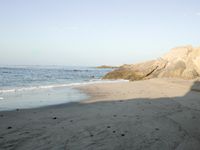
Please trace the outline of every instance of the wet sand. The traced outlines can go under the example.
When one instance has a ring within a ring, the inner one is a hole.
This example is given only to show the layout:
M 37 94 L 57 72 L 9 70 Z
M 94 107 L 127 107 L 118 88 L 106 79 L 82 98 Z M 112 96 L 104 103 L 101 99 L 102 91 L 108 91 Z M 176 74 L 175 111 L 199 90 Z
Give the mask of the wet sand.
M 42 108 L 22 110 L 18 110 L 6 112 L 0 112 L 0 149 L 35 150 L 51 149 L 54 150 L 58 149 L 75 150 L 200 150 L 200 101 L 199 82 L 174 79 L 154 79 L 150 80 L 125 83 L 119 83 L 97 84 L 79 87 L 76 87 L 92 96 L 88 100 L 78 103 L 65 104 Z

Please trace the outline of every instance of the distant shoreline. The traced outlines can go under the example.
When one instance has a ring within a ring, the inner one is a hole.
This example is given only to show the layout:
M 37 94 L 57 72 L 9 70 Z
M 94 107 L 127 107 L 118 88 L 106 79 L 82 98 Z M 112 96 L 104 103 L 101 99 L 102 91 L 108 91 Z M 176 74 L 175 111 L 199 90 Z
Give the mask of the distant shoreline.
M 119 68 L 119 66 L 113 66 L 101 65 L 103 66 L 98 66 L 94 68 L 101 69 L 112 69 Z

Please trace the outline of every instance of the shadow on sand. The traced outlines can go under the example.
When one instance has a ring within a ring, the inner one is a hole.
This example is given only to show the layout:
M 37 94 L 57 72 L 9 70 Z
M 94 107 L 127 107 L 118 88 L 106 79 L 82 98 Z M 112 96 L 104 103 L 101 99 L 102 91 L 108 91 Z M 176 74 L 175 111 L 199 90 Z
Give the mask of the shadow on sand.
M 51 107 L 26 110 L 21 110 L 17 112 L 0 112 L 0 149 L 17 149 L 22 150 L 49 149 L 58 150 L 62 149 L 71 150 L 200 150 L 200 82 L 195 82 L 190 91 L 185 96 L 169 98 L 168 97 L 156 99 L 134 99 L 123 101 L 112 101 L 89 103 L 90 104 L 75 103 Z

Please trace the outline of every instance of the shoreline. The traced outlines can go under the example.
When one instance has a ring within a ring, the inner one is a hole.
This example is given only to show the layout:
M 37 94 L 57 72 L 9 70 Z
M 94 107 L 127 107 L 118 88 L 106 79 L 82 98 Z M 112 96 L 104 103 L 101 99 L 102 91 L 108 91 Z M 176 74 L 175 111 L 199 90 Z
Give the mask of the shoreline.
M 180 92 L 184 92 L 188 91 L 190 87 L 193 84 L 194 80 L 172 79 L 174 78 L 170 79 L 166 78 L 167 79 L 161 78 L 163 79 L 153 79 L 137 81 L 122 82 L 117 80 L 112 82 L 93 83 L 82 85 L 75 85 L 69 88 L 76 90 L 80 93 L 82 93 L 86 95 L 86 97 L 78 101 L 67 102 L 58 104 L 47 105 L 43 106 L 26 108 L 18 108 L 10 110 L 4 110 L 0 111 L 0 113 L 3 112 L 9 112 L 35 110 L 45 109 L 49 109 L 59 107 L 65 107 L 72 104 L 79 104 L 90 103 L 112 101 L 123 101 L 132 99 L 149 98 L 147 99 L 156 98 L 163 98 L 159 95 L 156 95 L 156 97 L 144 96 L 143 94 L 139 95 L 137 95 L 139 91 L 133 91 L 135 92 L 126 91 L 133 87 L 134 87 L 136 83 L 138 87 L 138 83 L 142 83 L 143 84 L 139 87 L 144 86 L 143 83 L 149 82 L 151 83 L 155 81 L 162 82 L 160 83 L 164 85 L 163 81 L 164 82 L 173 84 L 173 81 L 177 81 L 182 83 L 185 82 L 186 83 L 185 87 L 183 84 L 180 86 L 184 86 L 179 88 L 186 88 Z M 116 95 L 113 94 L 113 90 L 114 91 L 120 92 L 118 91 L 122 90 L 122 94 L 121 92 Z M 177 96 L 181 96 L 180 94 L 177 94 L 173 95 L 169 95 L 170 97 Z M 121 89 L 121 88 L 121 86 L 125 87 L 127 88 Z M 162 96 L 165 97 L 165 95 Z M 148 91 L 143 91 L 146 92 Z
M 119 83 L 95 84 L 82 87 L 75 87 L 81 90 L 93 94 L 90 98 L 84 101 L 30 109 L 23 109 L 12 111 L 0 112 L 0 149 L 17 149 L 22 150 L 31 149 L 69 149 L 78 150 L 82 149 L 89 150 L 94 149 L 98 150 L 105 149 L 113 150 L 130 149 L 152 150 L 159 149 L 167 149 L 186 150 L 188 149 L 195 150 L 199 149 L 200 145 L 199 137 L 200 135 L 200 121 L 199 117 L 200 113 L 200 105 L 199 101 L 200 93 L 190 90 L 194 85 L 195 81 L 190 81 L 174 79 L 153 79 L 151 80 L 139 81 L 135 82 Z
M 77 88 L 78 87 L 84 87 L 88 85 L 102 84 L 113 83 L 117 83 L 128 82 L 125 80 L 97 80 L 93 81 L 75 83 L 64 84 L 56 85 L 38 86 L 34 87 L 30 87 L 18 88 L 20 89 L 16 91 L 10 90 L 5 90 L 10 92 L 0 93 L 1 96 L 5 96 L 0 103 L 0 112 L 3 111 L 13 111 L 21 109 L 30 109 L 47 107 L 51 106 L 55 106 L 65 104 L 63 105 L 73 102 L 80 102 L 86 100 L 91 95 L 89 95 L 85 92 Z M 23 105 L 18 105 L 18 103 L 22 104 Z M 21 89 L 25 89 L 24 91 Z M 54 101 L 57 100 L 57 102 Z M 40 96 L 35 96 L 38 95 Z M 29 104 L 32 103 L 31 105 Z
M 153 79 L 137 81 L 122 82 L 116 83 L 105 83 L 107 84 L 101 83 L 75 87 L 75 89 L 77 89 L 85 93 L 89 96 L 89 99 L 87 99 L 81 102 L 91 103 L 89 102 L 109 101 L 122 100 L 126 100 L 138 98 L 145 98 L 152 99 L 166 97 L 175 97 L 182 96 L 188 92 L 193 84 L 194 84 L 195 80 L 188 80 L 168 78 L 157 78 Z M 165 92 L 165 88 L 169 88 L 166 90 Z M 146 95 L 148 94 L 147 93 L 153 93 L 151 94 Z M 161 91 L 163 92 L 158 92 Z
M 135 95 L 139 93 L 130 93 L 129 91 L 125 91 L 128 89 L 123 89 L 123 93 L 119 93 L 119 95 L 113 95 L 113 90 L 122 90 L 118 88 L 120 87 L 118 86 L 124 86 L 128 88 L 129 89 L 136 83 L 143 83 L 155 81 L 161 81 L 168 82 L 169 84 L 169 80 L 173 85 L 173 81 L 186 82 L 187 85 L 180 85 L 185 87 L 179 87 L 182 88 L 186 88 L 180 92 L 184 92 L 189 91 L 190 87 L 191 87 L 195 80 L 191 80 L 175 79 L 171 79 L 165 78 L 167 79 L 161 78 L 163 79 L 153 79 L 137 81 L 123 82 L 117 81 L 117 80 L 112 83 L 112 82 L 93 83 L 82 85 L 75 85 L 71 87 L 71 88 L 80 92 L 80 93 L 84 93 L 87 97 L 79 101 L 75 101 L 57 104 L 47 105 L 38 107 L 22 108 L 18 108 L 10 110 L 4 110 L 0 111 L 0 113 L 3 112 L 9 112 L 35 110 L 45 109 L 49 109 L 59 107 L 64 107 L 76 104 L 93 103 L 97 102 L 116 101 L 124 101 L 132 99 L 141 98 L 145 98 L 152 99 L 157 98 L 155 97 L 149 97 L 149 95 L 145 97 L 139 97 L 143 95 Z M 174 95 L 169 95 L 170 97 L 177 96 L 181 96 L 180 94 Z M 158 96 L 156 97 L 159 98 L 163 98 L 159 96 Z M 111 88 L 111 92 L 110 89 L 107 88 L 107 87 Z M 109 92 L 104 92 L 108 90 Z M 95 87 L 95 90 L 91 90 L 94 89 Z M 98 92 L 95 91 L 98 90 Z

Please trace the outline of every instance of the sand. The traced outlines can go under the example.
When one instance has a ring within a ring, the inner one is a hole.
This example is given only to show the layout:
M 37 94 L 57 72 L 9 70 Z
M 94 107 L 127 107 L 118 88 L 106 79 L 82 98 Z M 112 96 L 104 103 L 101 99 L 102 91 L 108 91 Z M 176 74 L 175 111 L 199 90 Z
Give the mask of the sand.
M 150 80 L 124 83 L 95 84 L 76 88 L 90 94 L 90 98 L 82 102 L 66 104 L 42 108 L 10 111 L 4 112 L 0 112 L 0 149 L 35 150 L 45 149 L 60 150 L 64 149 L 69 150 L 200 150 L 200 91 L 193 89 L 198 82 L 173 79 L 154 79 Z

